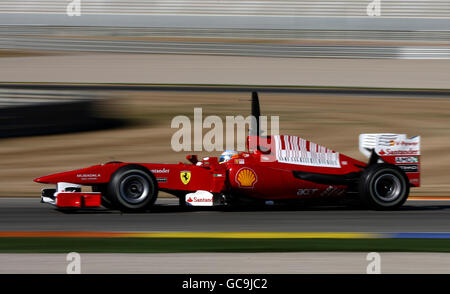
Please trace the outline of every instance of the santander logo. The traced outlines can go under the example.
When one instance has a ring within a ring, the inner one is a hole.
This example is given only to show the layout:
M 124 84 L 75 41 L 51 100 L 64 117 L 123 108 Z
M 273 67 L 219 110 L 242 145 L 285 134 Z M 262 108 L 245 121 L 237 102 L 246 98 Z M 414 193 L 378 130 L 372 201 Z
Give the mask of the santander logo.
M 384 150 L 382 149 L 377 153 L 382 156 L 385 155 L 391 155 L 389 156 L 396 155 L 415 155 L 419 154 L 419 150 L 415 150 L 411 148 L 410 148 L 407 150 L 392 150 L 388 148 Z
M 188 197 L 190 198 L 186 201 L 189 202 L 211 202 L 214 200 L 211 198 L 204 198 L 192 197 L 194 198 Z

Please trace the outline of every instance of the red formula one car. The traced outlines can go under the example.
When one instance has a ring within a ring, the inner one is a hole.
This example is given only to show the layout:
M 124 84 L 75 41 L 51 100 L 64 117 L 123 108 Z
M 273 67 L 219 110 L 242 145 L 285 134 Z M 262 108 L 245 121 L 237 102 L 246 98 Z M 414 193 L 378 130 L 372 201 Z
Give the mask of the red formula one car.
M 171 164 L 110 162 L 77 170 L 59 173 L 37 178 L 35 182 L 47 184 L 56 184 L 56 189 L 43 189 L 41 200 L 61 208 L 79 208 L 103 206 L 124 211 L 139 211 L 150 210 L 156 199 L 159 191 L 169 192 L 179 198 L 182 205 L 199 206 L 227 205 L 243 199 L 259 202 L 273 203 L 280 201 L 319 198 L 357 197 L 368 207 L 374 209 L 396 209 L 405 202 L 409 194 L 410 187 L 418 187 L 420 183 L 420 137 L 409 138 L 401 134 L 364 134 L 359 137 L 360 151 L 370 159 L 367 164 L 296 136 L 278 135 L 264 137 L 259 135 L 259 121 L 260 115 L 258 95 L 254 92 L 252 98 L 252 114 L 255 119 L 247 140 L 247 152 L 235 153 L 227 162 L 220 163 L 217 157 L 204 158 L 199 161 L 195 155 L 187 156 L 190 163 Z M 92 186 L 92 192 L 82 192 L 81 186 Z

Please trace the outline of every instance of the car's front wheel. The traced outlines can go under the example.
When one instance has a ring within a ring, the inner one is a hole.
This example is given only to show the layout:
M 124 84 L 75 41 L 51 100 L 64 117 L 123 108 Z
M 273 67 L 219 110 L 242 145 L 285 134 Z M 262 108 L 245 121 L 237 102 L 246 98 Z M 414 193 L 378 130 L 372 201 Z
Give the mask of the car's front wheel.
M 131 212 L 144 211 L 150 208 L 156 200 L 158 191 L 157 181 L 151 172 L 140 166 L 129 165 L 119 168 L 112 176 L 110 181 L 107 186 L 107 198 L 115 207 L 122 211 L 127 211 Z
M 370 208 L 378 210 L 390 210 L 399 208 L 407 200 L 409 193 L 409 181 L 405 173 L 401 169 L 394 165 L 383 163 L 370 166 L 365 169 L 361 177 L 359 185 L 359 190 L 360 198 L 363 204 Z

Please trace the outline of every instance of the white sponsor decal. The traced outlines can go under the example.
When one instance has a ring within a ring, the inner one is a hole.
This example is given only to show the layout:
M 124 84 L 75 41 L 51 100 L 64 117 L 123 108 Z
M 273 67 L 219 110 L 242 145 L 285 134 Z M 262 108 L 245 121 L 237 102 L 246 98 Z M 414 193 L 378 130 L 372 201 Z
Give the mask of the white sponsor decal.
M 394 150 L 390 148 L 385 148 L 387 149 L 380 149 L 380 151 L 376 153 L 383 156 L 384 155 L 419 155 L 419 150 L 407 149 L 409 150 Z
M 189 197 L 186 201 L 190 203 L 193 202 L 212 202 L 212 199 L 210 198 L 199 197 L 193 196 L 194 197 Z
M 419 162 L 419 158 L 417 157 L 396 157 L 395 159 L 395 163 L 399 164 L 410 163 L 417 163 Z
M 163 168 L 161 169 L 152 169 L 151 172 L 154 173 L 169 173 L 170 171 L 169 169 Z
M 101 176 L 101 174 L 77 174 L 77 177 L 80 178 L 96 178 Z
M 213 194 L 207 191 L 200 190 L 193 193 L 188 193 L 185 197 L 186 204 L 192 206 L 213 206 Z
M 241 165 L 245 164 L 245 159 L 235 159 L 235 164 L 240 164 Z
M 419 136 L 411 138 L 407 138 L 405 134 L 400 134 L 389 140 L 387 140 L 387 136 L 380 136 L 377 138 L 375 152 L 381 156 L 402 155 L 420 155 L 420 138 Z
M 338 168 L 342 167 L 340 166 L 339 153 L 325 147 L 316 144 L 295 136 L 274 136 L 276 151 L 276 157 L 278 162 L 285 163 L 309 166 L 314 166 Z
M 406 141 L 396 142 L 394 141 L 391 143 L 397 146 L 418 146 L 418 142 L 404 142 Z

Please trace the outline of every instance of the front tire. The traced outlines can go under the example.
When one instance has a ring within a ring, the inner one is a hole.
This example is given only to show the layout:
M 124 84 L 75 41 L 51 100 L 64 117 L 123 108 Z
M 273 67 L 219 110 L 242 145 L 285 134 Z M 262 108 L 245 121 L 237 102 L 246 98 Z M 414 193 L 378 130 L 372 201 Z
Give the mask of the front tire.
M 361 202 L 367 207 L 377 210 L 392 210 L 397 209 L 404 204 L 409 195 L 409 181 L 405 173 L 395 165 L 383 163 L 370 166 L 365 169 L 361 177 L 359 185 L 359 190 Z
M 100 192 L 101 194 L 101 204 L 104 208 L 109 209 L 113 209 L 115 208 L 113 204 L 109 199 L 107 193 L 107 186 L 106 184 L 102 184 L 100 185 L 96 185 L 92 186 L 92 191 L 95 192 Z
M 147 210 L 154 204 L 157 198 L 158 188 L 157 182 L 152 173 L 143 167 L 136 165 L 130 165 L 119 168 L 113 175 L 107 186 L 107 198 L 113 205 L 115 207 L 122 211 L 133 212 L 139 212 Z

